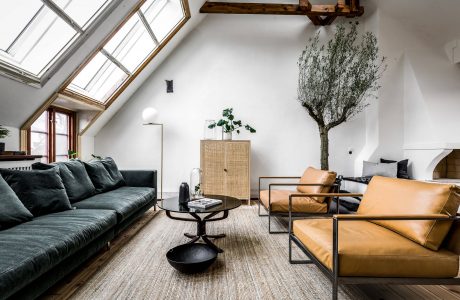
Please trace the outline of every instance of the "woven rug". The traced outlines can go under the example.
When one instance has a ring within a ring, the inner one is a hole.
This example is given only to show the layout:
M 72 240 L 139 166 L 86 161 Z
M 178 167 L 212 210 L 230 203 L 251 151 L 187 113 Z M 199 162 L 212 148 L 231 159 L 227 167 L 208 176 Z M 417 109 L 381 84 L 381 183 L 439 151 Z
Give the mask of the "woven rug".
M 208 233 L 226 233 L 227 237 L 216 241 L 217 245 L 225 250 L 218 258 L 214 265 L 203 274 L 185 275 L 178 272 L 169 265 L 165 257 L 166 252 L 171 248 L 189 241 L 183 236 L 184 232 L 196 232 L 195 223 L 171 220 L 163 212 L 159 213 L 125 245 L 73 295 L 72 299 L 331 299 L 331 286 L 329 281 L 314 265 L 291 265 L 288 261 L 288 245 L 287 234 L 268 234 L 267 219 L 258 217 L 254 206 L 243 206 L 230 212 L 229 218 L 222 221 L 208 223 Z M 362 299 L 366 297 L 355 287 L 341 287 L 340 292 L 340 299 Z

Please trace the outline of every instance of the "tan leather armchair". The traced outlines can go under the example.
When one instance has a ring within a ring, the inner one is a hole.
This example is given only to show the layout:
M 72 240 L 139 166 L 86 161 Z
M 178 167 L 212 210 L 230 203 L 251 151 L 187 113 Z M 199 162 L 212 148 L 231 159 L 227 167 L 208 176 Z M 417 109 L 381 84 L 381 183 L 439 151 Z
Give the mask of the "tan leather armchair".
M 450 284 L 459 285 L 460 280 L 457 276 L 459 269 L 460 239 L 460 220 L 456 215 L 460 202 L 459 189 L 453 185 L 429 183 L 375 176 L 370 183 L 356 215 L 335 215 L 331 218 L 312 218 L 293 221 L 290 209 L 289 244 L 289 262 L 294 263 L 314 263 L 333 283 L 332 299 L 337 299 L 339 284 L 361 284 L 365 283 L 396 284 L 438 284 L 443 285 Z M 292 260 L 292 241 L 308 256 L 309 260 L 302 261 Z M 290 195 L 289 207 L 292 208 L 293 199 L 297 197 L 305 197 L 304 193 Z M 313 193 L 309 197 L 319 196 Z
M 305 194 L 310 193 L 326 193 L 332 191 L 338 191 L 339 187 L 335 183 L 337 174 L 335 172 L 319 170 L 309 166 L 301 177 L 290 176 L 286 177 L 278 176 L 273 177 L 267 176 L 259 177 L 259 197 L 258 208 L 259 216 L 268 216 L 268 221 L 269 233 L 286 233 L 289 231 L 271 231 L 271 220 L 272 216 L 288 216 L 289 210 L 289 195 L 296 193 L 301 193 Z M 332 198 L 328 197 L 315 197 L 305 196 L 293 198 L 292 207 L 292 212 L 296 215 L 311 215 L 326 214 L 329 212 L 329 208 Z M 275 182 L 269 183 L 269 190 L 260 190 L 261 181 L 269 179 L 300 179 L 297 183 L 286 183 Z M 290 186 L 296 186 L 298 191 L 277 189 L 279 187 L 287 187 Z M 261 213 L 261 205 L 269 213 L 265 215 Z

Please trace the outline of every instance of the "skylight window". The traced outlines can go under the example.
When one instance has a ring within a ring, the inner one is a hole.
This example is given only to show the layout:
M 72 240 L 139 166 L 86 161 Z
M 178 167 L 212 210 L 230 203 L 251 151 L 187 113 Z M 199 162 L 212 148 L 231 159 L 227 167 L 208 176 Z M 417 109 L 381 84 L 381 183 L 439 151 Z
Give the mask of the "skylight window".
M 131 77 L 138 71 L 145 61 L 154 56 L 156 50 L 162 45 L 175 29 L 186 17 L 184 5 L 182 0 L 147 0 L 130 18 L 77 75 L 66 88 L 69 93 L 79 95 L 99 103 L 106 104 L 116 91 Z
M 2 9 L 4 13 L 0 19 L 0 68 L 5 74 L 34 83 L 39 83 L 41 78 L 57 59 L 62 56 L 69 47 L 79 39 L 97 17 L 113 0 L 15 0 L 2 2 Z

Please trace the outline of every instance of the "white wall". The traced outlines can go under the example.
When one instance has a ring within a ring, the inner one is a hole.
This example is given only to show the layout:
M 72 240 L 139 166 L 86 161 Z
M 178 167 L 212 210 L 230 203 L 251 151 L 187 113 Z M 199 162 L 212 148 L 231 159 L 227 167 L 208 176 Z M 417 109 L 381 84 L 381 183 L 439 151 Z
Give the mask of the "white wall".
M 315 28 L 302 17 L 283 16 L 247 16 L 209 15 L 176 49 L 168 58 L 144 83 L 131 98 L 95 137 L 95 152 L 99 155 L 108 155 L 114 157 L 121 168 L 159 168 L 159 128 L 142 126 L 141 113 L 145 107 L 152 106 L 158 108 L 160 121 L 165 124 L 165 184 L 165 191 L 176 191 L 181 181 L 188 181 L 191 169 L 199 165 L 199 142 L 203 135 L 204 119 L 217 119 L 224 108 L 233 106 L 237 117 L 257 128 L 257 133 L 252 135 L 244 133 L 238 139 L 252 139 L 252 184 L 255 189 L 259 175 L 300 175 L 308 165 L 319 166 L 319 137 L 316 125 L 296 100 L 297 88 L 297 59 L 309 38 L 319 29 L 323 36 L 333 28 Z M 355 153 L 359 153 L 365 142 L 364 125 L 364 114 L 360 117 L 333 129 L 330 136 L 330 167 L 341 174 L 352 175 L 355 155 L 347 154 L 348 148 L 353 148 Z M 174 79 L 175 94 L 165 94 L 165 79 Z

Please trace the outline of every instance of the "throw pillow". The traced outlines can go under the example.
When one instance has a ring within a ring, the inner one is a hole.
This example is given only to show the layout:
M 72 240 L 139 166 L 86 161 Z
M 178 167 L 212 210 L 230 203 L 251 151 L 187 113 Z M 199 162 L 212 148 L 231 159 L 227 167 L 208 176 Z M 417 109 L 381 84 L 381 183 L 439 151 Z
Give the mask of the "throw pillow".
M 382 163 L 393 163 L 397 162 L 397 177 L 399 178 L 408 179 L 410 178 L 408 174 L 408 159 L 405 159 L 398 162 L 393 160 L 389 160 L 381 158 L 380 161 Z
M 61 178 L 57 168 L 46 170 L 39 170 L 23 171 L 4 169 L 0 169 L 0 173 L 27 209 L 36 217 L 38 216 L 72 209 Z
M 77 160 L 71 160 L 66 162 L 61 162 L 49 164 L 40 163 L 34 163 L 32 166 L 33 169 L 38 170 L 45 170 L 57 167 L 58 169 L 64 185 L 71 204 L 87 198 L 95 194 L 95 188 L 91 180 L 86 171 L 85 167 L 81 161 Z
M 381 163 L 376 163 L 367 161 L 363 161 L 363 176 L 373 176 L 378 175 L 380 176 L 396 178 L 397 174 L 397 163 L 387 163 L 389 164 Z
M 0 230 L 1 230 L 32 220 L 33 216 L 24 206 L 17 196 L 11 188 L 4 179 L 0 175 Z
M 117 175 L 118 169 L 116 165 L 111 158 L 109 159 L 93 160 L 89 162 L 84 162 L 84 165 L 89 176 L 96 190 L 96 193 L 101 193 L 110 191 L 115 189 L 125 184 L 124 180 L 120 172 L 121 180 Z
M 117 186 L 118 187 L 126 185 L 125 181 L 115 162 L 112 158 L 108 157 L 106 158 L 101 160 L 102 163 Z

